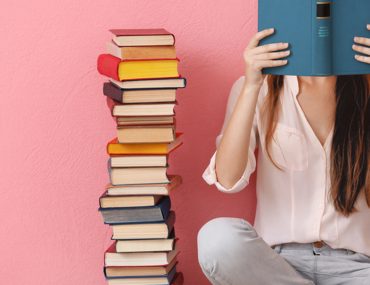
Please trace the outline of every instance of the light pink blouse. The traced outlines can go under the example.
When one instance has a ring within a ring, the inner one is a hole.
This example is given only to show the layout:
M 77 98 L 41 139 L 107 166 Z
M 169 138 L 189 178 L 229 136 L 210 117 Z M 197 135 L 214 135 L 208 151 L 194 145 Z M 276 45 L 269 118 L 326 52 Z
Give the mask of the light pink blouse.
M 289 242 L 300 242 L 304 243 L 322 240 L 334 248 L 345 248 L 365 254 L 370 256 L 370 208 L 368 208 L 362 191 L 355 205 L 358 211 L 346 217 L 335 210 L 328 192 L 330 184 L 329 170 L 330 166 L 329 162 L 333 132 L 333 127 L 323 147 L 308 122 L 297 98 L 299 87 L 297 76 L 285 76 L 283 91 L 280 97 L 282 107 L 271 147 L 271 152 L 275 161 L 282 167 L 284 171 L 277 169 L 268 158 L 264 144 L 265 130 L 261 124 L 260 111 L 261 106 L 268 89 L 266 79 L 261 87 L 254 116 L 254 120 L 248 152 L 248 162 L 242 177 L 232 187 L 227 189 L 217 181 L 215 170 L 215 158 L 218 146 L 225 126 L 231 115 L 244 82 L 243 75 L 232 86 L 228 101 L 227 109 L 222 129 L 216 140 L 216 149 L 209 163 L 202 176 L 205 181 L 210 185 L 214 184 L 221 191 L 227 193 L 239 192 L 247 186 L 251 175 L 255 170 L 257 164 L 257 179 L 256 183 L 257 205 L 254 226 L 258 234 L 270 245 Z M 254 152 L 258 146 L 258 163 Z

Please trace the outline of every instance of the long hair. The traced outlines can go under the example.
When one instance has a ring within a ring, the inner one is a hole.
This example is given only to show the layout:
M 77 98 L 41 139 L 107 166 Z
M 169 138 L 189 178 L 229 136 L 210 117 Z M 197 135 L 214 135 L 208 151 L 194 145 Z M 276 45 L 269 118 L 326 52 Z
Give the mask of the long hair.
M 337 77 L 335 90 L 336 96 L 336 103 L 335 122 L 330 159 L 330 172 L 331 186 L 330 193 L 336 210 L 346 216 L 356 211 L 355 203 L 361 191 L 364 191 L 367 204 L 370 208 L 370 169 L 369 165 L 370 161 L 370 75 L 346 75 Z M 265 146 L 269 158 L 278 169 L 283 170 L 274 162 L 269 149 L 276 125 L 274 123 L 277 119 L 279 115 L 279 95 L 284 83 L 284 76 L 280 75 L 267 75 L 268 94 L 264 103 L 264 117 L 267 129 L 265 140 Z

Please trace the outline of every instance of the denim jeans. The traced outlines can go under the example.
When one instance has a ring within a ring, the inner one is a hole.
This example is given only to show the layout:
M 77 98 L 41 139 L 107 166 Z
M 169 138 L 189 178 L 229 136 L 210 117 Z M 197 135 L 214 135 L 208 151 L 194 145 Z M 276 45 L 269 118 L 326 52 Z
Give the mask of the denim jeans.
M 232 217 L 220 217 L 211 220 L 202 226 L 198 233 L 197 239 L 198 245 L 198 260 L 204 274 L 213 285 L 281 285 L 301 285 L 305 284 L 314 285 L 370 285 L 370 257 L 364 254 L 345 249 L 334 249 L 325 244 L 321 249 L 316 247 L 311 243 L 286 243 L 271 247 L 258 235 L 253 227 L 246 220 Z

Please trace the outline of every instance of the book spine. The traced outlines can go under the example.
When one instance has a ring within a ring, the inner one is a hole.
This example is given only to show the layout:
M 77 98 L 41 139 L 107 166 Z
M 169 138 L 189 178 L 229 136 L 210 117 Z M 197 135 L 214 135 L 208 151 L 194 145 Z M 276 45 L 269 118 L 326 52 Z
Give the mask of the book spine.
M 332 75 L 332 23 L 331 11 L 332 1 L 318 0 L 313 0 L 312 11 L 312 74 L 317 76 Z
M 123 101 L 123 91 L 121 91 L 121 89 L 115 87 L 113 84 L 105 82 L 103 86 L 103 94 L 108 97 L 109 97 L 114 100 L 122 103 Z
M 107 162 L 107 166 L 109 181 L 109 183 L 113 185 L 112 180 L 112 169 L 111 164 L 109 159 Z
M 106 104 L 107 102 L 107 107 L 108 107 L 111 113 L 112 118 L 113 117 L 117 117 L 116 116 L 114 113 L 114 109 L 116 105 L 120 105 L 119 102 L 116 101 L 111 98 L 112 97 L 107 96 L 106 99 L 107 97 Z
M 167 196 L 165 196 L 162 201 L 158 204 L 158 206 L 161 210 L 162 216 L 163 216 L 163 220 L 167 220 L 168 217 L 170 212 L 171 206 L 171 201 L 169 197 Z
M 118 68 L 121 61 L 121 59 L 116 57 L 109 54 L 102 54 L 98 56 L 97 68 L 99 73 L 103 75 L 114 79 L 118 81 L 120 81 L 118 74 Z
M 173 229 L 174 231 L 174 227 L 176 220 L 176 215 L 175 211 L 170 211 L 166 220 L 165 221 L 166 226 L 167 224 L 168 233 L 166 238 L 168 238 L 168 237 L 172 231 Z

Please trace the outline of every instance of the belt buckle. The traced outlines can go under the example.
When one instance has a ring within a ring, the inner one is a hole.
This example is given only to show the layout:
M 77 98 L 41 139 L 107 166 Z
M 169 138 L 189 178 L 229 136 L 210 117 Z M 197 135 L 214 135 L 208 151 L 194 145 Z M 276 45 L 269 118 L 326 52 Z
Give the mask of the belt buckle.
M 316 255 L 321 255 L 320 250 L 324 245 L 324 242 L 322 241 L 314 241 L 316 242 L 312 242 L 314 248 L 313 249 L 313 254 Z
M 322 241 L 317 241 L 313 242 L 314 247 L 318 248 L 322 248 L 324 246 L 324 242 Z

